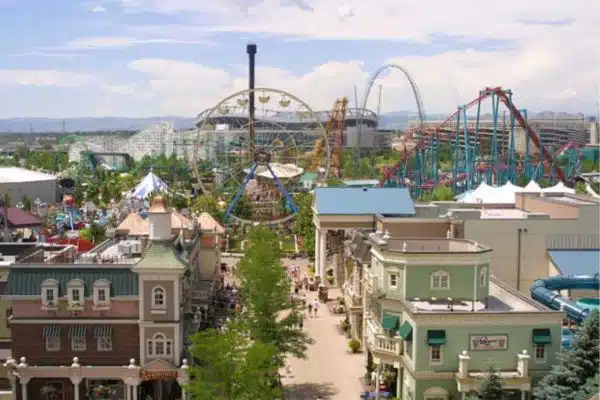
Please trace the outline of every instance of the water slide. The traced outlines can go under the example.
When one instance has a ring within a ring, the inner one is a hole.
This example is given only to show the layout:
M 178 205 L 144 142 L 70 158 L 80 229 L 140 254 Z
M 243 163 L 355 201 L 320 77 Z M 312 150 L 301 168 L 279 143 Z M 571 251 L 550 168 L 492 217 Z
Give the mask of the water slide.
M 573 289 L 578 290 L 600 290 L 600 278 L 598 273 L 592 276 L 555 276 L 536 280 L 532 285 L 530 289 L 531 295 L 533 299 L 553 309 L 562 310 L 567 314 L 569 318 L 580 324 L 588 317 L 593 308 L 585 308 L 585 303 L 581 302 L 576 303 L 564 297 L 556 291 Z

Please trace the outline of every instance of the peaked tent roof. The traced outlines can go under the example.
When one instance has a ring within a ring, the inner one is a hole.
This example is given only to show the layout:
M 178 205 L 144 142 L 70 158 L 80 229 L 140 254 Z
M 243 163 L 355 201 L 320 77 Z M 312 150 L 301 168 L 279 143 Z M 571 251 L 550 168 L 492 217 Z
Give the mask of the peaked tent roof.
M 525 192 L 532 193 L 540 193 L 542 190 L 538 183 L 533 180 L 532 180 L 524 187 L 523 191 Z
M 570 194 L 574 194 L 576 193 L 575 189 L 570 188 L 565 185 L 562 181 L 558 182 L 558 183 L 551 187 L 543 189 L 542 192 L 547 193 L 559 193 Z
M 225 229 L 216 219 L 206 212 L 202 212 L 196 219 L 202 231 L 213 231 L 217 233 L 217 234 L 221 234 L 225 233 Z
M 148 234 L 149 230 L 149 220 L 143 218 L 137 213 L 130 213 L 119 225 L 115 230 L 120 233 L 124 233 L 132 235 L 144 235 Z
M 146 199 L 150 193 L 164 192 L 168 190 L 168 185 L 161 179 L 152 172 L 149 172 L 140 182 L 139 184 L 128 193 L 127 198 L 133 198 Z
M 183 229 L 190 230 L 193 228 L 193 224 L 191 220 L 176 210 L 177 209 L 172 209 L 171 212 L 171 228 L 174 229 Z

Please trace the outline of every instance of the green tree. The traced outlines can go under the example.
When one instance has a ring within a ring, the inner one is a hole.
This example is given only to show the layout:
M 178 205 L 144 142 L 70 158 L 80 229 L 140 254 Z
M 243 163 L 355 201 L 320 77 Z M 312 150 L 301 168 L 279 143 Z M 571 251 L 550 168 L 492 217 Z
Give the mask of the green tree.
M 500 377 L 497 372 L 492 365 L 487 370 L 488 373 L 485 379 L 482 381 L 478 392 L 472 391 L 468 394 L 468 400 L 501 400 L 505 399 L 504 391 L 502 385 L 502 381 Z
M 201 332 L 192 337 L 191 353 L 196 361 L 190 368 L 190 381 L 187 389 L 193 398 L 202 399 L 229 400 L 269 400 L 280 398 L 282 394 L 279 385 L 273 385 L 273 380 L 276 376 L 278 367 L 274 362 L 275 348 L 260 342 L 250 340 L 244 326 L 235 322 L 227 325 L 226 329 L 222 331 L 212 329 Z
M 576 194 L 581 195 L 588 195 L 587 189 L 586 188 L 586 184 L 582 182 L 577 182 L 575 187 L 576 193 Z
M 104 241 L 106 237 L 106 228 L 94 222 L 90 226 L 80 230 L 80 237 L 81 237 L 94 243 L 94 244 L 98 244 Z
M 576 334 L 572 348 L 562 352 L 558 355 L 559 363 L 553 366 L 551 371 L 540 382 L 534 390 L 535 398 L 539 400 L 587 400 L 598 393 L 599 361 L 599 326 L 600 322 L 598 310 L 594 310 L 590 316 L 584 323 L 582 329 Z
M 313 195 L 310 193 L 299 193 L 294 196 L 294 201 L 299 209 L 299 213 L 296 217 L 294 224 L 294 233 L 299 236 L 303 236 L 303 250 L 308 253 L 309 257 L 314 257 L 315 245 L 315 228 L 313 224 L 313 212 L 312 208 L 313 200 Z
M 25 211 L 30 212 L 32 208 L 32 203 L 29 197 L 25 196 L 23 196 L 22 200 L 23 208 Z
M 213 195 L 209 194 L 203 194 L 196 198 L 192 207 L 193 211 L 199 213 L 206 212 L 214 216 L 218 210 L 218 204 L 217 200 Z
M 297 324 L 302 316 L 302 311 L 299 304 L 290 300 L 291 284 L 285 269 L 281 266 L 280 257 L 281 251 L 277 234 L 265 227 L 260 226 L 253 229 L 248 235 L 249 245 L 239 267 L 238 274 L 241 288 L 242 302 L 246 308 L 245 320 L 252 338 L 265 344 L 274 346 L 278 362 L 282 364 L 288 354 L 298 357 L 304 357 L 308 346 L 312 341 L 304 331 L 298 328 Z

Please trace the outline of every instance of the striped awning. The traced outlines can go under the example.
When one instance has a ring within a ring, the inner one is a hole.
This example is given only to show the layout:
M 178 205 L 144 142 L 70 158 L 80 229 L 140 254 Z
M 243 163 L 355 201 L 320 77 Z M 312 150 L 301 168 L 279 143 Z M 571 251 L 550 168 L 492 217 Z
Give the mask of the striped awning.
M 69 328 L 69 336 L 70 338 L 79 337 L 85 337 L 86 333 L 86 326 L 84 325 L 71 325 Z
M 45 325 L 43 328 L 42 336 L 45 338 L 50 337 L 60 337 L 61 333 L 61 329 L 60 325 Z
M 112 333 L 112 327 L 108 325 L 97 325 L 99 326 L 95 326 L 94 332 L 94 336 L 95 338 L 104 337 L 111 337 Z

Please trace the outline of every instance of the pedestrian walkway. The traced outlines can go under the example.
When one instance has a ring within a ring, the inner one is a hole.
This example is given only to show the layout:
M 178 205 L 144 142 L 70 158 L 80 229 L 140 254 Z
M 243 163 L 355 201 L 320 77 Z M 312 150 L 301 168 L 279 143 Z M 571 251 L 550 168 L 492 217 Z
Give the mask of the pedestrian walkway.
M 341 334 L 338 326 L 344 317 L 331 314 L 326 305 L 322 304 L 320 308 L 318 318 L 308 317 L 304 319 L 304 328 L 316 342 L 309 346 L 306 359 L 289 359 L 288 363 L 291 367 L 291 374 L 283 373 L 283 382 L 285 389 L 285 400 L 345 400 L 358 399 L 362 390 L 360 380 L 365 372 L 365 359 L 364 354 L 348 354 L 348 339 Z M 340 290 L 334 289 L 329 291 L 329 298 L 334 299 L 341 295 Z M 316 296 L 316 292 L 311 292 L 306 299 L 312 301 Z

